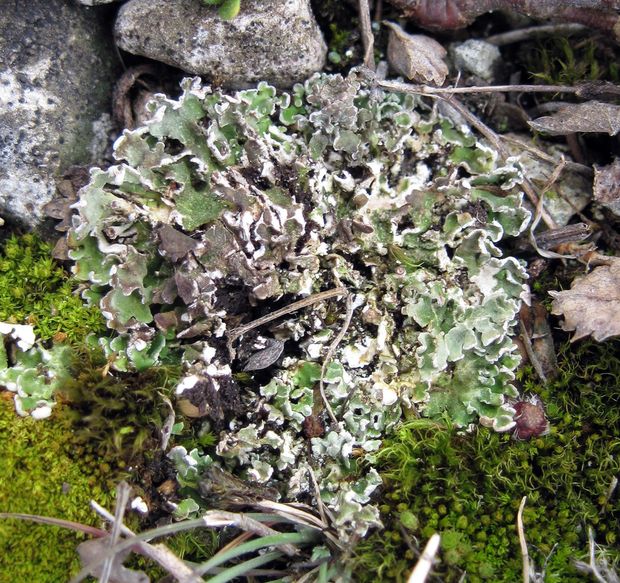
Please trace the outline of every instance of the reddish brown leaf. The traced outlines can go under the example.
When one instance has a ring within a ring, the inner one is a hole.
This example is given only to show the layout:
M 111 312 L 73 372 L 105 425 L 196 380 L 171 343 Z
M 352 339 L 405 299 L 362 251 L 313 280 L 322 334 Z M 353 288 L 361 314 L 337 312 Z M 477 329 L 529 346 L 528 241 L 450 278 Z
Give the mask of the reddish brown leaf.
M 616 40 L 620 40 L 620 19 L 617 12 L 620 8 L 620 2 L 616 0 L 389 0 L 392 4 L 401 10 L 404 16 L 414 21 L 420 26 L 434 30 L 440 30 L 461 28 L 469 25 L 479 16 L 490 11 L 500 10 L 521 13 L 533 18 L 579 23 L 609 32 Z

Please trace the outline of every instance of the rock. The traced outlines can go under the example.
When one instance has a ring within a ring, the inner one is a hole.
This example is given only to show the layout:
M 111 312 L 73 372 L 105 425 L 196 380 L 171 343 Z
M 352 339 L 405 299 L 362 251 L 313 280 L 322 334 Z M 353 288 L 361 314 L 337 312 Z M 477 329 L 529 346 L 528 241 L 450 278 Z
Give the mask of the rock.
M 113 81 L 117 64 L 110 33 L 106 31 L 105 17 L 107 13 L 84 8 L 63 0 L 32 0 L 28 2 L 2 2 L 3 17 L 0 21 L 0 169 L 0 214 L 12 221 L 32 228 L 40 224 L 44 216 L 42 208 L 54 195 L 56 178 L 72 165 L 88 163 L 98 158 L 107 144 L 107 131 Z
M 584 209 L 591 202 L 592 194 L 592 181 L 585 176 L 576 172 L 563 172 L 560 176 L 546 192 L 544 198 L 544 205 L 547 212 L 559 227 L 567 225 L 573 216 Z M 546 145 L 545 151 L 554 161 L 542 160 L 531 152 L 536 145 L 533 139 L 525 139 L 521 136 L 506 133 L 507 137 L 515 139 L 515 142 L 507 142 L 506 147 L 510 155 L 518 156 L 523 173 L 533 185 L 538 192 L 548 185 L 555 169 L 564 157 L 567 161 L 571 161 L 570 155 L 567 148 L 558 144 Z M 516 146 L 519 141 L 524 143 L 525 147 Z
M 164 62 L 194 74 L 203 75 L 220 85 L 232 88 L 246 88 L 262 80 L 279 87 L 289 87 L 323 68 L 327 47 L 309 6 L 309 0 L 243 0 L 239 14 L 232 20 L 222 20 L 213 6 L 207 6 L 196 0 L 129 0 L 119 11 L 115 28 L 117 45 L 126 51 Z
M 470 39 L 452 48 L 453 59 L 455 65 L 458 69 L 463 70 L 487 81 L 492 81 L 497 72 L 501 62 L 501 55 L 498 47 L 490 43 L 480 40 L 474 39 Z
M 92 6 L 106 4 L 114 2 L 116 2 L 119 0 L 76 0 L 81 4 L 87 6 Z

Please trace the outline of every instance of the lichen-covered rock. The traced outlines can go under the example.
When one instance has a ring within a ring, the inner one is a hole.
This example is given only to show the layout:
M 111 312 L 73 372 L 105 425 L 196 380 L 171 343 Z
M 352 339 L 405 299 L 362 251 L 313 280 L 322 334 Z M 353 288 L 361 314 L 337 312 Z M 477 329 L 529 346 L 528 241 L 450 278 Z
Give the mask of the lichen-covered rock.
M 262 80 L 280 87 L 289 87 L 323 68 L 327 51 L 326 44 L 311 12 L 308 0 L 244 0 L 239 14 L 233 20 L 223 20 L 213 6 L 206 6 L 199 0 L 130 0 L 120 10 L 116 24 L 116 38 L 118 46 L 126 51 L 148 57 L 175 66 L 188 72 L 205 76 L 219 85 L 234 88 L 248 87 Z
M 101 14 L 62 0 L 35 0 L 24 3 L 3 2 L 0 23 L 0 180 L 0 211 L 5 216 L 30 226 L 38 224 L 44 215 L 42 208 L 51 198 L 55 189 L 55 178 L 70 166 L 99 160 L 101 152 L 107 145 L 107 132 L 113 80 L 116 63 L 114 49 Z
M 477 420 L 500 431 L 514 427 L 514 410 L 507 400 L 517 394 L 511 382 L 519 359 L 511 335 L 525 287 L 526 272 L 519 260 L 504 256 L 498 244 L 504 237 L 517 235 L 528 225 L 529 213 L 521 206 L 520 169 L 515 159 L 503 165 L 493 149 L 409 95 L 388 94 L 366 85 L 354 72 L 348 77 L 317 75 L 285 94 L 266 84 L 229 95 L 187 78 L 179 101 L 158 95 L 150 105 L 152 117 L 145 127 L 125 132 L 114 146 L 118 164 L 93 173 L 90 184 L 81 191 L 69 240 L 76 275 L 90 285 L 84 297 L 101 308 L 115 337 L 101 341 L 116 367 L 140 367 L 171 358 L 184 361 L 186 376 L 178 386 L 179 399 L 190 401 L 220 435 L 216 462 L 256 482 L 276 486 L 287 499 L 300 499 L 313 493 L 310 468 L 318 478 L 322 499 L 334 512 L 341 534 L 362 533 L 379 518 L 368 500 L 380 481 L 373 469 L 356 475 L 357 458 L 375 450 L 405 409 L 416 415 L 445 416 L 461 427 Z M 184 476 L 191 459 L 184 455 L 172 455 Z

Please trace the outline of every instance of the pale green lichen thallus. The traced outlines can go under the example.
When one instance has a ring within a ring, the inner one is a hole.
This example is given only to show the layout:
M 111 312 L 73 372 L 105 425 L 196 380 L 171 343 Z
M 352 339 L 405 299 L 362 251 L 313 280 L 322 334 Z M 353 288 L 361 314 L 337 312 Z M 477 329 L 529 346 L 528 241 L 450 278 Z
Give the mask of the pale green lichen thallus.
M 432 417 L 447 415 L 458 427 L 479 421 L 500 431 L 512 428 L 514 411 L 505 400 L 517 394 L 512 382 L 518 358 L 511 336 L 522 296 L 527 292 L 524 264 L 500 251 L 499 241 L 522 232 L 530 217 L 522 205 L 518 162 L 500 163 L 494 150 L 411 95 L 388 94 L 366 86 L 353 72 L 349 77 L 317 75 L 285 94 L 266 84 L 230 95 L 186 78 L 178 101 L 158 94 L 150 104 L 151 118 L 143 128 L 124 132 L 115 145 L 116 166 L 94 172 L 79 198 L 69 241 L 76 276 L 89 284 L 83 297 L 101 309 L 114 336 L 101 341 L 117 368 L 146 368 L 168 358 L 184 359 L 186 374 L 177 392 L 201 389 L 213 397 L 200 405 L 221 436 L 213 457 L 177 448 L 171 452 L 184 482 L 196 485 L 199 475 L 190 468 L 216 463 L 244 478 L 277 489 L 286 500 L 307 499 L 314 491 L 307 468 L 316 474 L 324 503 L 334 512 L 341 535 L 362 534 L 380 519 L 370 497 L 381 481 L 373 467 L 356 475 L 358 457 L 380 447 L 382 438 L 406 411 Z M 234 361 L 227 350 L 227 332 L 310 295 L 340 286 L 348 290 L 353 318 L 339 344 L 332 344 L 347 318 L 344 297 L 319 301 L 252 330 L 236 341 Z M 337 421 L 328 417 L 318 389 L 323 374 L 324 393 Z M 310 417 L 326 430 L 304 434 L 304 421 Z

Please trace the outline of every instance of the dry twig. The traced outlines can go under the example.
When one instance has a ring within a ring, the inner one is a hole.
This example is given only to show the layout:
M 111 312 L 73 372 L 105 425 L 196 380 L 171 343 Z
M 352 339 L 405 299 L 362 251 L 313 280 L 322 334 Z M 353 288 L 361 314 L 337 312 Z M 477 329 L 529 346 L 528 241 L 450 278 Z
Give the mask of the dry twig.
M 569 23 L 567 24 L 554 24 L 534 26 L 513 30 L 487 37 L 483 40 L 497 46 L 503 46 L 514 43 L 521 42 L 540 37 L 548 37 L 554 35 L 566 35 L 587 30 L 587 27 L 580 24 Z
M 529 583 L 530 579 L 530 575 L 529 573 L 530 567 L 529 554 L 527 544 L 525 537 L 522 516 L 527 497 L 525 495 L 521 501 L 517 515 L 517 528 L 522 558 L 522 579 L 523 583 Z
M 364 65 L 373 71 L 375 70 L 374 49 L 374 37 L 371 25 L 369 4 L 368 0 L 358 0 L 359 4 L 359 12 L 361 33 L 364 50 Z
M 288 314 L 312 305 L 319 302 L 339 296 L 347 295 L 348 291 L 343 286 L 335 288 L 314 294 L 268 314 L 251 322 L 235 328 L 228 333 L 227 347 L 232 361 L 235 357 L 235 352 L 232 345 L 237 339 L 249 331 Z
M 322 365 L 319 386 L 320 394 L 326 409 L 334 426 L 337 426 L 338 421 L 326 396 L 324 389 L 324 378 L 327 367 L 333 356 L 338 346 L 344 337 L 350 325 L 353 312 L 352 302 L 352 298 L 351 294 L 347 294 L 346 303 L 346 311 L 345 320 L 341 328 L 331 344 L 330 345 Z

